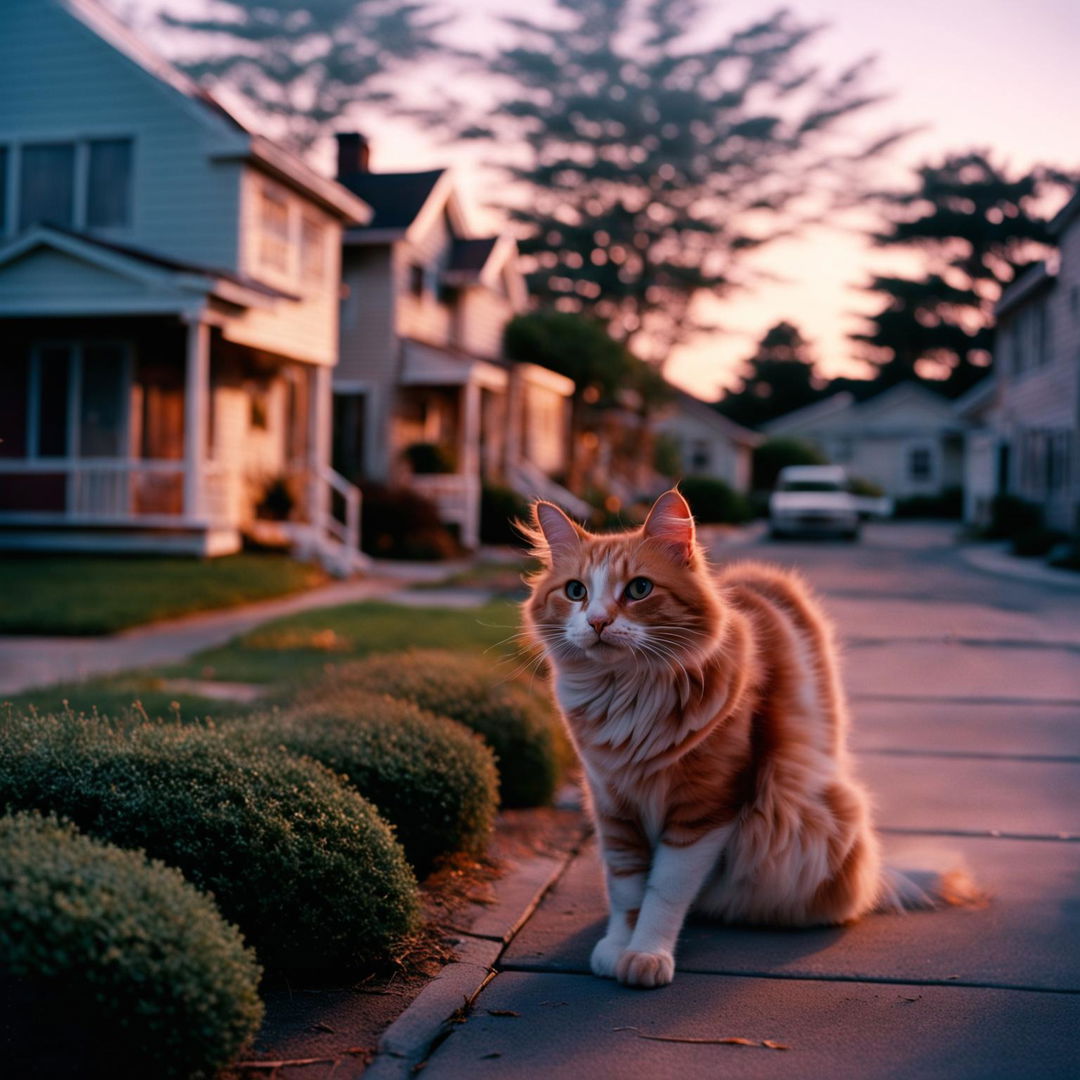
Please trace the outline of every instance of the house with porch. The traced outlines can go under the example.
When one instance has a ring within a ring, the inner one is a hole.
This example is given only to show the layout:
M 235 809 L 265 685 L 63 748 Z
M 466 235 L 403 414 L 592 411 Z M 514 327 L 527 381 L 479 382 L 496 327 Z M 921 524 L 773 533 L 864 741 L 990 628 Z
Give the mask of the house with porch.
M 769 437 L 795 437 L 815 445 L 831 463 L 845 467 L 849 474 L 875 483 L 892 499 L 937 495 L 948 490 L 962 487 L 964 479 L 964 441 L 969 426 L 944 396 L 920 383 L 906 381 L 858 402 L 849 392 L 840 392 L 762 425 L 762 431 Z
M 969 524 L 986 524 L 994 495 L 1010 493 L 1040 506 L 1047 527 L 1080 535 L 1080 193 L 1076 194 L 1050 224 L 1058 244 L 1057 259 L 1031 267 L 1005 290 L 997 305 L 993 374 L 956 404 L 964 416 L 976 426 L 967 461 L 969 497 L 964 513 Z
M 316 173 L 283 149 L 245 128 L 194 83 L 157 56 L 94 0 L 6 0 L 0 7 L 0 100 L 19 104 L 0 115 L 0 547 L 164 551 L 213 555 L 237 550 L 244 534 L 270 515 L 290 538 L 348 570 L 357 557 L 358 492 L 330 469 L 331 373 L 337 361 L 341 239 L 345 227 L 369 222 L 372 210 L 360 197 Z
M 351 480 L 408 486 L 431 499 L 467 548 L 477 545 L 482 484 L 487 480 L 556 500 L 576 514 L 590 509 L 552 480 L 565 469 L 572 381 L 536 365 L 509 362 L 503 355 L 502 338 L 506 322 L 526 307 L 527 295 L 514 241 L 507 236 L 476 236 L 470 228 L 450 170 L 382 174 L 371 171 L 368 141 L 357 133 L 338 134 L 338 182 L 374 209 L 372 220 L 345 230 L 339 363 L 334 374 L 334 467 Z

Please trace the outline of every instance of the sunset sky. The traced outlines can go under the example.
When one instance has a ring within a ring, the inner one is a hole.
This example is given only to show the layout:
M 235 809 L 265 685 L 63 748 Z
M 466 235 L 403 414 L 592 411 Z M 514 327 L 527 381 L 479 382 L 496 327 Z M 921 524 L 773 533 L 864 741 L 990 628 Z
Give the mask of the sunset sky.
M 857 121 L 868 132 L 923 125 L 926 129 L 911 137 L 882 168 L 881 179 L 905 186 L 911 167 L 945 152 L 986 146 L 1019 171 L 1038 161 L 1080 168 L 1080 139 L 1075 111 L 1080 95 L 1080 2 L 1073 0 L 909 0 L 900 4 L 869 3 L 865 0 L 806 0 L 788 5 L 804 20 L 830 23 L 814 47 L 821 62 L 834 71 L 869 53 L 879 59 L 870 85 L 893 96 Z M 813 343 L 825 374 L 857 373 L 845 335 L 859 324 L 854 312 L 873 308 L 874 300 L 854 288 L 874 270 L 899 265 L 870 250 L 850 222 L 845 230 L 819 229 L 768 251 L 760 263 L 787 280 L 733 296 L 710 313 L 725 331 L 687 345 L 671 357 L 666 372 L 670 378 L 706 398 L 714 398 L 722 385 L 732 383 L 739 363 L 767 327 L 781 318 L 795 322 Z M 466 192 L 477 205 L 487 185 L 476 153 L 445 146 L 402 124 L 358 116 L 355 124 L 374 136 L 373 166 L 379 170 L 429 168 L 452 161 L 458 169 Z M 474 44 L 493 38 L 491 14 L 522 10 L 513 0 L 445 0 L 443 6 L 462 15 L 456 33 Z M 721 31 L 772 11 L 777 5 L 750 0 L 710 4 L 708 23 Z M 200 0 L 171 0 L 133 5 L 117 0 L 114 6 L 145 18 L 152 7 L 192 10 Z M 477 224 L 497 227 L 497 221 L 477 210 Z M 533 13 L 547 6 L 542 1 L 528 5 Z

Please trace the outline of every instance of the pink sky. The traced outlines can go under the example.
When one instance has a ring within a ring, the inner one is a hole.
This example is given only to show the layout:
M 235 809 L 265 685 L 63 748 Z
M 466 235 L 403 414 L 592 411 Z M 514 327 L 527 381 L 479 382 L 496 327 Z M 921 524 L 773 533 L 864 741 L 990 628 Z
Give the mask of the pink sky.
M 883 173 L 892 183 L 905 184 L 911 167 L 948 150 L 988 147 L 1019 171 L 1038 161 L 1080 168 L 1080 145 L 1072 112 L 1080 96 L 1080 1 L 1072 0 L 911 0 L 896 4 L 851 0 L 803 0 L 789 5 L 805 21 L 831 23 L 815 44 L 818 58 L 834 70 L 870 53 L 878 57 L 874 86 L 894 96 L 859 122 L 869 132 L 921 125 L 927 127 L 897 151 Z M 671 355 L 666 371 L 669 378 L 704 397 L 713 399 L 722 385 L 732 383 L 740 360 L 750 353 L 754 342 L 775 320 L 793 320 L 813 342 L 824 373 L 857 372 L 845 334 L 859 325 L 853 313 L 872 308 L 875 302 L 854 288 L 874 271 L 891 265 L 881 253 L 872 251 L 849 229 L 820 229 L 767 251 L 760 263 L 787 280 L 728 298 L 708 312 L 725 331 L 690 343 Z M 478 202 L 486 180 L 476 153 L 442 145 L 397 121 L 376 121 L 367 116 L 357 124 L 373 135 L 376 170 L 427 168 L 450 162 L 458 169 L 465 192 Z M 487 14 L 521 9 L 513 0 L 444 0 L 443 6 L 464 16 L 458 32 L 475 44 L 493 33 Z M 722 30 L 770 12 L 777 5 L 750 0 L 707 5 L 709 24 Z M 192 9 L 200 0 L 160 0 L 135 7 L 144 18 L 149 6 Z M 489 227 L 498 223 L 478 209 L 476 223 Z

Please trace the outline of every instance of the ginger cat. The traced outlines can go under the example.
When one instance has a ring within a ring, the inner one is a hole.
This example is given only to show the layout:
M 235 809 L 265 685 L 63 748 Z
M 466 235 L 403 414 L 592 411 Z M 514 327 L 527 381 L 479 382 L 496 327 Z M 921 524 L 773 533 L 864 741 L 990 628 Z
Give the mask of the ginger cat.
M 675 489 L 659 497 L 642 528 L 622 534 L 591 536 L 551 503 L 538 502 L 525 532 L 542 563 L 524 607 L 526 630 L 546 654 L 558 703 L 582 762 L 604 863 L 609 909 L 607 932 L 592 951 L 592 972 L 637 987 L 659 987 L 673 980 L 675 942 L 689 910 L 731 922 L 797 926 L 849 923 L 872 910 L 927 906 L 931 901 L 916 885 L 882 866 L 865 791 L 853 776 L 846 745 L 847 711 L 831 626 L 801 580 L 780 569 L 749 562 L 713 572 L 696 542 L 693 518 L 686 502 Z

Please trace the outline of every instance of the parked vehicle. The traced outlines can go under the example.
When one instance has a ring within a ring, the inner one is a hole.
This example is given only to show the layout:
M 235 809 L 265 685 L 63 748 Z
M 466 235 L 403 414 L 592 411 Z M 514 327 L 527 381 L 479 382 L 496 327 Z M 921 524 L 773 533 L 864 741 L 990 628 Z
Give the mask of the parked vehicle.
M 781 470 L 769 505 L 770 535 L 775 538 L 799 535 L 838 535 L 851 540 L 858 540 L 861 521 L 859 499 L 850 491 L 850 481 L 844 469 L 837 466 L 790 466 Z

